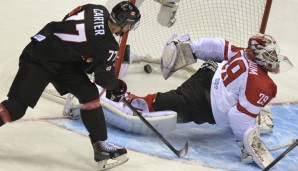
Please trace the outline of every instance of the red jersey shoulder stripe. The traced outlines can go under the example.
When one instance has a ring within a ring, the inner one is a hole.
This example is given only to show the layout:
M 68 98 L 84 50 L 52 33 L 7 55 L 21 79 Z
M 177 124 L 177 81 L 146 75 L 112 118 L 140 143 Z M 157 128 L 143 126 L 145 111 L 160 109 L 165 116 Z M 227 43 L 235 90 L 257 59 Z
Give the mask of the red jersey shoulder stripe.
M 237 106 L 237 110 L 240 111 L 240 112 L 245 114 L 253 118 L 256 118 L 259 114 L 260 113 L 256 114 L 252 113 L 247 110 L 241 105 L 240 104 L 238 101 Z

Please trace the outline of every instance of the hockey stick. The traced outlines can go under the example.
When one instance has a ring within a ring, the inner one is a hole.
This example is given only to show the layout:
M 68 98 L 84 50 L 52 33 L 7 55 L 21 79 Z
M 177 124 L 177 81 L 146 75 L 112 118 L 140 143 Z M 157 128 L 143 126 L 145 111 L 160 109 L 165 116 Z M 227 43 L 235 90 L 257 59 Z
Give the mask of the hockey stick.
M 183 157 L 187 154 L 188 148 L 188 140 L 185 144 L 183 148 L 184 149 L 178 150 L 177 150 L 162 136 L 148 121 L 143 117 L 141 113 L 136 110 L 125 98 L 121 100 L 123 101 L 121 102 L 124 102 L 133 112 L 134 113 L 143 121 L 145 125 L 151 129 L 151 131 L 153 131 L 167 146 L 179 157 Z
M 296 140 L 294 139 L 286 143 L 278 145 L 279 146 L 275 146 L 268 149 L 269 151 L 273 151 L 278 150 L 285 147 L 288 147 L 293 144 Z
M 298 144 L 298 140 L 297 138 L 291 146 L 290 146 L 281 154 L 273 161 L 264 169 L 263 170 L 263 171 L 267 171 L 271 168 L 283 158 L 285 157 L 285 155 L 295 148 Z

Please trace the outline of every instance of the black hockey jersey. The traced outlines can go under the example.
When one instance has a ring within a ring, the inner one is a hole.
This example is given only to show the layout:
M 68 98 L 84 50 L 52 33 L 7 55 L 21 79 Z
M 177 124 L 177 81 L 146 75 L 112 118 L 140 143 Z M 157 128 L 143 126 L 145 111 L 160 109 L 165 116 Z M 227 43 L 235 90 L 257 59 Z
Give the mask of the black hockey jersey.
M 104 6 L 100 5 L 87 4 L 87 5 L 80 6 L 75 9 L 65 16 L 63 20 L 59 22 L 50 22 L 36 35 L 32 37 L 32 40 L 45 44 L 43 51 L 45 51 L 43 58 L 46 58 L 46 61 L 55 62 L 83 62 L 90 65 L 86 65 L 88 70 L 95 73 L 95 82 L 105 88 L 112 89 L 118 89 L 118 82 L 116 78 L 114 65 L 118 52 L 119 45 L 108 26 L 109 12 Z

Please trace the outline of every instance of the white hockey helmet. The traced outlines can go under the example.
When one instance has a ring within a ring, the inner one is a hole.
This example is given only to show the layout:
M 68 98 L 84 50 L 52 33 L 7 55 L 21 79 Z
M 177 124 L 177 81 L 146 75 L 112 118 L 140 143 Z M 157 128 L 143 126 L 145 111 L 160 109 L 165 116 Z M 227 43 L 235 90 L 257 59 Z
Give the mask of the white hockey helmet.
M 269 35 L 259 33 L 254 36 L 251 37 L 248 42 L 248 48 L 252 51 L 254 55 L 254 59 L 256 63 L 266 70 L 273 73 L 279 73 L 280 71 L 280 63 L 281 61 L 285 61 L 291 67 L 286 67 L 289 69 L 283 69 L 288 70 L 292 68 L 292 65 L 288 58 L 279 54 L 280 50 L 278 45 L 273 37 Z

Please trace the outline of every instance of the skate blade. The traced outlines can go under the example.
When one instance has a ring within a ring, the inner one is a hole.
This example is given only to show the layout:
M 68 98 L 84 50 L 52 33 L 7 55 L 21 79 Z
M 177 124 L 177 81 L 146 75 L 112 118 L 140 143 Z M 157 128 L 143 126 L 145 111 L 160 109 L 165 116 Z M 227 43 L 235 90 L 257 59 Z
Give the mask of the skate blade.
M 111 159 L 103 160 L 98 162 L 97 171 L 102 171 L 111 169 L 122 164 L 123 164 L 128 161 L 129 158 L 125 155 L 121 155 L 121 156 Z

